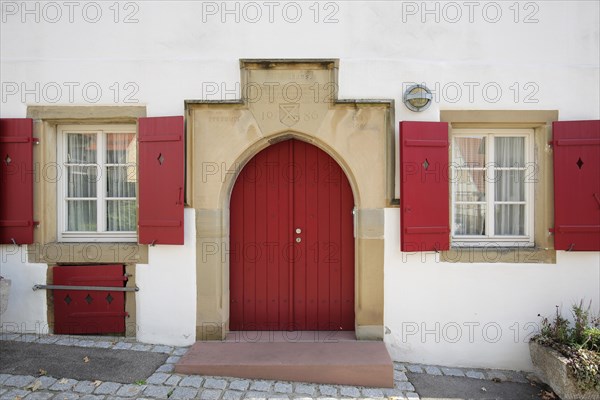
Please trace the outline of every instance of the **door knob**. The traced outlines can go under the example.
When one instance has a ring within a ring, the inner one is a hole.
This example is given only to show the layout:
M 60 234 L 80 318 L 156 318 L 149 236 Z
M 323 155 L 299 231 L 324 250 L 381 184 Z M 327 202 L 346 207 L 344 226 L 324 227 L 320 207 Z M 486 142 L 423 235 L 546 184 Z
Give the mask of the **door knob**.
M 297 237 L 296 240 L 297 243 L 300 243 L 302 239 L 299 237 Z
M 295 234 L 299 234 L 303 231 L 299 228 L 296 228 L 295 232 L 297 233 Z

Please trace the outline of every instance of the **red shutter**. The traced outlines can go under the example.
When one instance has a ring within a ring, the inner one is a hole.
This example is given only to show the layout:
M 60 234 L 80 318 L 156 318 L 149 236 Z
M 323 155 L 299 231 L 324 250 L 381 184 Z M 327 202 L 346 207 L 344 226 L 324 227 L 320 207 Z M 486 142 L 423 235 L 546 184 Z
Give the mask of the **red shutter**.
M 448 155 L 449 148 L 448 133 L 448 125 L 444 122 L 420 122 L 402 121 L 400 125 L 400 171 L 401 175 L 400 194 L 401 216 L 401 251 L 410 252 L 418 251 L 449 250 L 449 206 Z
M 184 121 L 182 116 L 169 117 L 142 118 L 138 119 L 139 127 L 138 137 L 139 145 L 139 234 L 138 243 L 143 244 L 184 244 L 184 223 L 183 219 L 184 209 Z
M 565 121 L 553 123 L 554 183 L 555 250 L 589 251 L 600 250 L 600 119 L 589 121 Z
M 0 244 L 33 244 L 33 230 L 34 226 L 33 213 L 33 119 L 0 119 Z

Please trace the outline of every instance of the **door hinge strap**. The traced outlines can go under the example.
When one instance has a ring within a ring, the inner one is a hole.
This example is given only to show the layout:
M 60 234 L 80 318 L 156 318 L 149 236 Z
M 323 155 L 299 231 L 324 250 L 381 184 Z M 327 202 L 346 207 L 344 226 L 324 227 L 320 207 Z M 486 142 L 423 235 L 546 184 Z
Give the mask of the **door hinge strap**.
M 125 292 L 135 292 L 139 291 L 139 287 L 113 287 L 91 286 L 80 286 L 58 285 L 47 285 L 35 284 L 32 289 L 35 291 L 38 290 L 69 290 L 92 291 L 102 291 Z

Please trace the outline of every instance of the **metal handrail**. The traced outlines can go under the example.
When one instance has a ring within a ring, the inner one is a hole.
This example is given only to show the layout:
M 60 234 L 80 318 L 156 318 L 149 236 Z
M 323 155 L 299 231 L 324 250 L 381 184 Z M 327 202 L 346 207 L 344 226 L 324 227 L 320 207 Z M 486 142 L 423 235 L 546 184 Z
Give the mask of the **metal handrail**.
M 94 291 L 107 291 L 128 292 L 139 291 L 139 287 L 114 287 L 92 286 L 79 286 L 57 285 L 47 285 L 35 284 L 32 289 L 35 291 L 38 290 L 71 290 Z

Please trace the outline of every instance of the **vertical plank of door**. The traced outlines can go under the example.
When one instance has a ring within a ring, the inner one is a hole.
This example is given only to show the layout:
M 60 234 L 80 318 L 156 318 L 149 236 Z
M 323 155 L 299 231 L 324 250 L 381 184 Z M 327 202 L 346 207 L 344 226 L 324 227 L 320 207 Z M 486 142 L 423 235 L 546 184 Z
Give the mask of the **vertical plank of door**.
M 327 250 L 327 258 L 329 269 L 330 288 L 329 307 L 329 330 L 339 330 L 341 326 L 341 271 L 342 263 L 340 251 L 342 242 L 341 239 L 341 214 L 342 210 L 341 205 L 341 180 L 343 172 L 339 166 L 334 160 L 330 158 L 328 165 L 327 177 L 330 196 L 330 211 L 329 215 L 330 237 L 331 242 Z
M 355 292 L 355 264 L 354 259 L 355 259 L 354 218 L 353 212 L 354 206 L 354 197 L 348 179 L 344 176 L 341 180 L 341 208 L 342 212 L 341 217 L 341 281 L 342 330 L 355 330 L 354 300 Z
M 254 257 L 256 273 L 255 276 L 256 300 L 256 320 L 261 329 L 274 329 L 275 327 L 269 325 L 267 309 L 269 280 L 266 261 L 267 250 L 266 246 L 267 238 L 268 221 L 267 212 L 267 194 L 268 188 L 267 183 L 268 167 L 267 163 L 270 152 L 260 152 L 257 157 L 256 164 L 257 166 L 255 188 L 255 197 L 256 201 L 255 212 L 255 219 L 256 234 L 254 243 L 250 244 L 249 257 Z
M 329 329 L 329 308 L 330 282 L 329 275 L 328 250 L 331 245 L 329 213 L 330 213 L 330 198 L 328 178 L 328 172 L 330 157 L 325 153 L 319 150 L 318 155 L 318 164 L 319 178 L 318 189 L 319 193 L 318 204 L 318 235 L 319 255 L 317 288 L 318 296 L 318 330 L 325 330 Z
M 243 294 L 244 290 L 244 261 L 242 245 L 243 245 L 243 224 L 239 223 L 244 219 L 244 186 L 241 181 L 245 178 L 243 170 L 238 177 L 238 180 L 234 186 L 231 197 L 230 206 L 230 221 L 235 221 L 230 226 L 230 330 L 239 330 L 243 329 L 243 320 L 244 298 Z
M 299 330 L 306 330 L 306 240 L 305 236 L 306 228 L 305 220 L 307 199 L 306 196 L 306 146 L 304 142 L 298 141 L 292 141 L 293 153 L 292 161 L 293 167 L 292 180 L 294 208 L 293 212 L 294 216 L 291 226 L 293 233 L 293 239 L 294 255 L 291 265 L 293 275 L 294 301 L 294 329 Z M 295 229 L 301 229 L 301 233 L 297 233 Z M 296 242 L 296 238 L 300 238 L 301 242 Z
M 306 253 L 306 281 L 305 285 L 306 297 L 306 312 L 305 325 L 307 330 L 318 330 L 318 288 L 317 284 L 318 278 L 319 249 L 318 236 L 318 227 L 319 223 L 318 216 L 319 180 L 318 159 L 317 155 L 319 151 L 315 146 L 306 146 L 306 157 L 305 168 L 307 180 L 306 191 L 306 197 L 308 200 L 306 204 L 306 228 L 304 234 Z
M 249 252 L 249 246 L 254 240 L 256 233 L 256 224 L 255 211 L 256 207 L 255 184 L 257 170 L 256 159 L 252 159 L 244 169 L 243 179 L 244 193 L 243 236 L 243 244 L 242 253 L 244 273 L 244 288 L 243 325 L 242 329 L 247 330 L 255 330 L 260 329 L 259 323 L 256 319 L 256 271 L 255 264 L 248 258 Z

